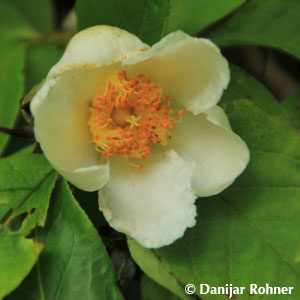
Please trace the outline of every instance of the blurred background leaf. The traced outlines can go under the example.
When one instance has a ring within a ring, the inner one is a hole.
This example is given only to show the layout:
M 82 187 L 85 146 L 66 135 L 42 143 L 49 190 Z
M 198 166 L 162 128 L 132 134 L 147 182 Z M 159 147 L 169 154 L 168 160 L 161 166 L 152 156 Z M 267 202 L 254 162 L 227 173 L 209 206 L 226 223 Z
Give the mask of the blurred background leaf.
M 0 298 L 7 294 L 17 287 L 28 273 L 35 263 L 39 254 L 43 247 L 43 243 L 37 242 L 27 237 L 36 226 L 43 226 L 45 221 L 50 195 L 56 179 L 56 174 L 43 156 L 39 155 L 19 155 L 9 158 L 0 160 L 0 258 Z
M 19 107 L 19 101 L 23 93 L 24 85 L 24 78 L 22 73 L 24 66 L 24 55 L 23 50 L 20 45 L 17 45 L 11 42 L 3 43 L 0 41 L 0 111 L 0 127 L 6 127 L 11 128 L 14 124 Z M 0 156 L 4 149 L 5 145 L 9 139 L 8 135 L 0 133 Z
M 1 37 L 0 42 L 1 47 L 0 52 L 0 126 L 8 128 L 25 126 L 25 123 L 22 118 L 18 118 L 19 110 L 19 102 L 22 96 L 26 93 L 36 84 L 42 81 L 46 76 L 50 68 L 58 61 L 62 54 L 62 50 L 48 42 L 55 41 L 56 36 L 52 34 L 54 27 L 54 17 L 52 4 L 52 0 L 42 0 L 38 1 L 32 0 L 25 1 L 21 0 L 2 0 L 0 3 L 0 17 L 1 21 L 0 30 Z M 32 142 L 24 139 L 10 137 L 0 133 L 0 156 L 7 156 L 19 150 L 23 147 L 28 145 Z
M 47 74 L 53 65 L 56 64 L 62 55 L 63 51 L 57 47 L 53 45 L 48 45 L 43 44 L 39 45 L 36 45 L 32 47 L 27 48 L 26 55 L 25 75 L 26 89 L 26 93 L 35 85 L 41 82 L 47 75 Z
M 125 1 L 113 0 L 109 1 L 87 0 L 77 0 L 76 5 L 78 20 L 78 29 L 80 30 L 90 26 L 105 24 L 119 27 L 128 31 L 138 36 L 143 41 L 149 44 L 152 44 L 160 40 L 163 36 L 172 31 L 180 29 L 190 34 L 196 34 L 202 29 L 228 14 L 246 1 L 244 0 L 229 0 L 225 1 L 211 0 L 200 0 L 196 1 L 192 0 L 139 0 Z
M 297 0 L 284 0 L 286 1 L 276 0 L 261 1 L 259 0 L 253 0 L 249 1 L 216 29 L 210 36 L 218 45 L 223 46 L 244 45 L 246 44 L 261 45 L 277 48 L 286 51 L 292 55 L 300 58 L 300 37 L 299 33 L 300 21 L 299 15 L 300 7 L 300 2 Z
M 47 33 L 52 31 L 54 26 L 54 18 L 52 0 L 29 0 L 23 1 L 25 0 L 1 0 L 4 1 L 12 7 L 17 11 L 38 31 L 42 32 Z
M 14 8 L 10 1 L 4 0 L 0 0 L 0 16 L 1 24 L 0 28 L 1 44 L 3 44 L 6 40 L 13 41 L 21 41 L 32 38 L 36 37 L 38 34 L 30 23 L 23 14 Z

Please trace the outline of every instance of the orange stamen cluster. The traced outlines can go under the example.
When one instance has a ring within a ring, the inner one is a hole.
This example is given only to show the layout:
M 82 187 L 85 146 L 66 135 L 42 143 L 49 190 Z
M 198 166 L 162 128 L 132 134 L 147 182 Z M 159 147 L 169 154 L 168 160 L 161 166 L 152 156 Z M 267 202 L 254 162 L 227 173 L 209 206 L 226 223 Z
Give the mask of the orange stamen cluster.
M 101 152 L 104 156 L 111 157 L 118 155 L 128 158 L 140 158 L 144 159 L 152 152 L 148 144 L 159 144 L 166 145 L 168 140 L 171 136 L 169 129 L 174 127 L 175 119 L 171 116 L 172 112 L 170 105 L 171 98 L 168 96 L 163 96 L 162 90 L 158 84 L 153 82 L 144 74 L 139 74 L 133 78 L 128 78 L 125 70 L 118 73 L 113 71 L 108 77 L 105 86 L 99 89 L 93 99 L 90 118 L 88 122 L 97 151 Z M 183 110 L 179 110 L 178 114 L 181 118 L 183 114 Z M 138 166 L 141 170 L 144 166 Z

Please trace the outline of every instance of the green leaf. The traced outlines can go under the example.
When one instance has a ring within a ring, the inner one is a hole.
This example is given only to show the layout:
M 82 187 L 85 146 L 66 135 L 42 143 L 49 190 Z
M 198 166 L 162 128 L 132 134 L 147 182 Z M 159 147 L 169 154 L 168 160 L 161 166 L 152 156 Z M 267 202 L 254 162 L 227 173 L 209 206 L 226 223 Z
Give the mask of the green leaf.
M 50 32 L 53 28 L 53 20 L 54 18 L 53 13 L 53 9 L 52 4 L 50 0 L 38 0 L 40 1 L 32 0 L 2 0 L 11 6 L 15 8 L 18 12 L 24 16 L 29 23 L 40 31 L 46 32 Z
M 36 145 L 34 145 L 34 141 L 28 137 L 30 137 L 30 132 L 33 133 L 33 128 L 25 125 L 27 125 L 24 119 L 24 115 L 27 117 L 27 115 L 18 113 L 14 126 L 15 129 L 22 130 L 25 136 L 24 137 L 16 136 L 10 136 L 7 143 L 6 142 L 5 148 L 2 154 L 2 157 L 7 157 L 14 154 L 19 153 L 28 154 L 33 153 L 33 151 Z M 23 148 L 28 148 L 25 150 L 23 152 Z
M 288 114 L 288 118 L 294 126 L 300 128 L 300 92 L 298 92 L 288 97 L 282 102 L 282 106 L 284 107 Z
M 276 153 L 288 156 L 294 159 L 300 159 L 300 137 L 299 132 L 286 121 L 275 116 L 272 116 L 266 113 L 250 101 L 242 100 L 238 100 L 234 102 L 234 112 L 228 115 L 233 131 L 241 136 L 247 144 L 251 153 L 256 152 Z M 281 173 L 275 174 L 272 172 L 268 172 L 271 174 L 266 174 L 266 178 L 262 178 L 261 184 L 264 184 L 264 182 L 268 177 L 272 178 L 272 176 L 282 175 Z M 285 179 L 288 180 L 292 180 L 296 177 L 291 176 Z
M 0 2 L 0 21 L 1 19 L 0 33 L 1 41 L 6 40 L 17 41 L 15 40 L 21 41 L 25 39 L 35 38 L 38 34 L 31 25 L 22 14 L 13 7 L 10 3 L 11 1 L 7 2 L 2 0 Z M 2 42 L 1 45 L 2 47 Z
M 231 77 L 229 87 L 225 91 L 222 98 L 220 103 L 223 107 L 225 106 L 229 106 L 229 110 L 233 106 L 232 102 L 237 99 L 246 99 L 251 100 L 266 111 L 268 113 L 278 115 L 282 117 L 287 119 L 288 116 L 285 110 L 282 106 L 268 90 L 267 88 L 254 78 L 241 69 L 234 65 L 230 65 Z
M 298 0 L 289 0 L 285 1 L 279 0 L 269 0 L 267 1 L 253 0 L 248 2 L 243 6 L 210 36 L 215 42 L 221 46 L 228 46 L 245 44 L 262 45 L 281 49 L 291 54 L 300 58 L 300 38 L 299 34 L 300 18 L 299 19 L 300 3 Z
M 23 49 L 19 46 L 13 43 L 5 43 L 0 41 L 1 46 L 0 49 L 0 127 L 6 127 L 11 128 L 13 125 L 17 116 L 19 105 L 19 101 L 21 97 L 23 92 L 24 80 L 22 72 L 24 65 L 24 56 Z M 8 135 L 0 133 L 0 156 L 3 151 L 6 144 L 8 140 Z
M 26 79 L 26 91 L 28 91 L 35 85 L 41 82 L 47 75 L 49 71 L 58 61 L 62 57 L 63 51 L 54 46 L 50 45 L 38 45 L 33 47 L 28 48 L 26 52 L 26 61 L 25 59 L 26 65 L 25 69 Z
M 245 295 L 238 295 L 237 299 L 248 299 L 249 284 L 254 283 L 260 286 L 265 286 L 267 282 L 272 286 L 294 286 L 294 292 L 286 297 L 290 299 L 299 299 L 300 293 L 300 261 L 299 257 L 300 237 L 300 159 L 300 134 L 284 120 L 267 114 L 250 101 L 240 100 L 234 102 L 234 110 L 229 116 L 232 127 L 247 143 L 251 152 L 251 158 L 250 163 L 246 170 L 231 187 L 218 196 L 198 200 L 198 213 L 197 224 L 194 228 L 187 230 L 185 236 L 170 246 L 155 250 L 144 249 L 145 255 L 138 255 L 132 245 L 130 249 L 134 258 L 147 275 L 172 291 L 172 283 L 153 276 L 153 269 L 158 267 L 152 261 L 153 267 L 146 261 L 148 256 L 156 257 L 156 264 L 161 264 L 168 273 L 183 284 L 192 283 L 197 287 L 202 283 L 206 283 L 212 286 L 223 286 L 227 283 L 231 283 L 235 286 L 246 286 Z M 205 295 L 206 299 L 228 299 L 226 295 Z M 260 299 L 269 299 L 271 295 L 259 295 Z
M 102 226 L 108 226 L 108 224 L 105 219 L 102 213 L 99 213 L 98 194 L 98 192 L 87 192 L 79 189 L 74 186 L 72 186 L 72 192 L 74 196 L 83 210 L 87 213 L 95 228 L 99 230 Z M 104 240 L 103 236 L 102 239 Z
M 1 159 L 0 162 L 0 204 L 7 207 L 6 211 L 9 215 L 4 222 L 5 226 L 13 227 L 12 221 L 20 215 L 26 214 L 20 228 L 12 228 L 25 236 L 29 234 L 34 227 L 39 226 L 44 226 L 45 221 L 48 208 L 50 195 L 56 179 L 56 174 L 46 159 L 41 155 L 17 155 L 9 158 Z M 0 215 L 0 219 L 5 217 L 3 211 Z
M 14 155 L 18 155 L 31 154 L 34 150 L 34 149 L 36 146 L 36 144 L 32 144 L 28 145 L 22 148 L 16 152 L 15 151 Z
M 141 280 L 141 288 L 142 300 L 167 300 L 165 299 L 172 300 L 181 300 L 177 296 L 171 293 L 166 289 L 159 285 L 148 277 L 144 275 L 143 276 Z
M 45 241 L 46 245 L 40 257 L 37 265 L 26 279 L 18 290 L 11 295 L 8 299 L 20 299 L 24 300 L 41 299 L 57 299 L 61 300 L 78 299 L 90 300 L 107 299 L 111 300 L 123 298 L 116 285 L 115 278 L 112 265 L 105 249 L 97 232 L 82 209 L 80 207 L 74 198 L 65 180 L 60 180 L 54 192 L 52 206 L 50 210 L 45 228 L 39 231 L 37 235 L 39 240 Z
M 0 127 L 12 127 L 16 119 L 19 107 L 19 101 L 23 93 L 24 87 L 24 77 L 23 73 L 24 65 L 24 46 L 27 41 L 39 37 L 38 31 L 41 29 L 48 31 L 52 28 L 52 13 L 50 7 L 50 2 L 47 0 L 36 1 L 32 0 L 25 1 L 21 0 L 0 0 L 0 17 L 1 21 L 0 32 L 1 39 L 0 40 L 1 47 L 0 52 Z M 40 75 L 45 73 L 43 67 L 49 67 L 49 64 L 56 60 L 57 55 L 54 60 L 54 50 L 48 52 L 44 58 L 39 57 L 39 67 L 36 69 L 34 64 L 30 66 L 31 70 L 28 78 L 29 84 L 31 79 L 40 78 Z M 8 140 L 8 136 L 0 133 L 0 155 L 2 154 Z M 37 30 L 33 27 L 40 27 Z M 29 54 L 29 61 L 32 57 Z
M 211 0 L 184 0 L 134 0 L 122 1 L 116 0 L 108 1 L 86 0 L 78 0 L 76 3 L 79 30 L 91 26 L 105 24 L 119 27 L 128 31 L 138 36 L 146 43 L 152 44 L 160 40 L 163 36 L 172 31 L 180 29 L 190 34 L 195 34 L 207 26 L 226 15 L 246 1 L 244 0 L 229 0 L 225 1 Z
M 128 243 L 129 249 L 133 258 L 139 265 L 142 270 L 151 278 L 157 282 L 164 287 L 168 289 L 173 293 L 182 299 L 185 300 L 191 299 L 192 297 L 185 294 L 183 287 L 184 283 L 180 281 L 180 279 L 170 272 L 159 259 L 156 255 L 154 251 L 151 251 L 141 246 L 132 239 L 128 238 Z
M 45 221 L 50 195 L 56 179 L 56 174 L 43 156 L 39 155 L 17 155 L 17 156 L 0 160 L 0 258 L 0 298 L 1 298 L 18 286 L 34 265 L 43 246 L 43 244 L 34 241 L 25 237 L 37 226 L 43 226 Z
M 246 2 L 245 0 L 229 0 L 225 1 L 211 0 L 201 0 L 197 1 L 191 0 L 184 1 L 178 0 L 169 0 L 169 10 L 164 17 L 165 25 L 163 33 L 164 34 L 168 33 L 175 30 L 180 29 L 187 33 L 194 35 L 198 33 L 206 27 L 210 25 L 216 21 L 222 18 Z
M 1 298 L 9 293 L 18 286 L 27 274 L 28 274 L 35 263 L 43 247 L 43 244 L 34 242 L 32 239 L 28 239 L 19 234 L 13 233 L 8 229 L 0 225 L 0 253 L 1 257 L 0 264 L 0 298 Z
M 0 54 L 0 126 L 9 128 L 13 127 L 15 121 L 19 110 L 19 101 L 23 95 L 24 87 L 24 76 L 23 72 L 24 66 L 24 43 L 26 39 L 32 38 L 37 36 L 37 32 L 33 29 L 33 25 L 40 26 L 39 20 L 44 22 L 42 28 L 49 30 L 50 23 L 46 20 L 52 19 L 52 11 L 48 9 L 50 4 L 46 0 L 38 1 L 2 0 L 0 3 L 0 16 L 1 20 L 0 33 L 1 37 L 0 41 L 1 45 Z M 63 52 L 50 45 L 41 45 L 38 46 L 26 48 L 26 90 L 28 90 L 36 83 L 40 82 L 47 74 L 50 68 L 57 62 Z M 9 139 L 8 135 L 0 133 L 0 155 L 1 155 Z M 29 5 L 35 5 L 40 10 L 31 10 Z M 47 12 L 48 17 L 44 16 Z

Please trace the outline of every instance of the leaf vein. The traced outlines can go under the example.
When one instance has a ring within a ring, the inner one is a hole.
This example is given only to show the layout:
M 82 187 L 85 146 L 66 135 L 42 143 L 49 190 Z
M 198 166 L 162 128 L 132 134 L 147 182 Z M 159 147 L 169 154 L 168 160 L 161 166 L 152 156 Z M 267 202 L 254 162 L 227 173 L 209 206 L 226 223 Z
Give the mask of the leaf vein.
M 174 3 L 174 0 L 170 0 L 169 3 L 168 9 L 165 19 L 162 30 L 161 34 L 161 38 L 165 35 L 168 22 L 168 18 L 169 16 Z
M 263 233 L 258 229 L 256 225 L 252 222 L 244 215 L 242 213 L 236 206 L 229 201 L 223 196 L 222 195 L 223 200 L 230 206 L 234 208 L 235 210 L 239 212 L 239 214 L 246 224 L 255 231 L 257 232 L 257 233 L 265 242 L 273 251 L 280 259 L 284 262 L 300 277 L 300 274 L 288 260 L 284 257 L 275 249 L 271 243 Z
M 55 294 L 57 298 L 58 300 L 59 298 L 58 296 L 62 287 L 62 283 L 65 275 L 66 275 L 67 270 L 69 267 L 74 254 L 75 244 L 75 235 L 73 225 L 71 222 L 72 232 L 72 238 L 73 236 L 72 243 L 72 248 L 71 253 L 68 260 L 67 264 L 63 272 L 60 280 L 58 285 L 57 292 L 56 290 Z

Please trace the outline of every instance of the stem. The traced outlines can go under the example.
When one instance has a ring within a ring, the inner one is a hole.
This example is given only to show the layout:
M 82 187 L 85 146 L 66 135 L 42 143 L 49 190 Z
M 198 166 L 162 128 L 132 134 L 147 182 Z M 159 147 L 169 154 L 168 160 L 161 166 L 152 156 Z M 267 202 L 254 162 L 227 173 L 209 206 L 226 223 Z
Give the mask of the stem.
M 36 143 L 35 148 L 34 148 L 32 153 L 35 154 L 42 154 L 43 152 L 41 148 L 39 143 Z
M 38 36 L 37 38 L 30 40 L 27 46 L 31 47 L 32 46 L 44 44 L 48 44 L 65 45 L 74 34 L 75 33 L 69 32 L 51 32 L 53 33 Z
M 34 136 L 33 129 L 30 127 L 26 126 L 22 128 L 12 129 L 10 129 L 2 127 L 0 127 L 0 132 L 6 134 L 10 135 L 11 136 L 20 137 L 34 140 Z

